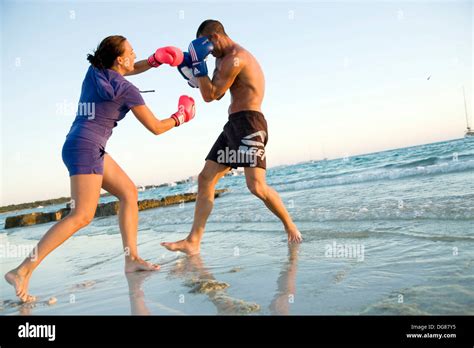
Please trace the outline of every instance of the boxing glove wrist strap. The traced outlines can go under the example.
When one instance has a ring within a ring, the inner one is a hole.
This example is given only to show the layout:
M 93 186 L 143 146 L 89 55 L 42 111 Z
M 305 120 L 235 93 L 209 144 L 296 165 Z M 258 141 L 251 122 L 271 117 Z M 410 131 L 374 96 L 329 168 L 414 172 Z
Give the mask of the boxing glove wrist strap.
M 155 54 L 153 54 L 149 56 L 147 60 L 149 66 L 151 67 L 155 67 L 156 68 L 163 64 L 161 63 L 155 58 Z
M 184 116 L 179 112 L 178 112 L 174 114 L 170 117 L 175 121 L 175 127 L 176 127 L 180 126 L 183 122 L 184 120 Z

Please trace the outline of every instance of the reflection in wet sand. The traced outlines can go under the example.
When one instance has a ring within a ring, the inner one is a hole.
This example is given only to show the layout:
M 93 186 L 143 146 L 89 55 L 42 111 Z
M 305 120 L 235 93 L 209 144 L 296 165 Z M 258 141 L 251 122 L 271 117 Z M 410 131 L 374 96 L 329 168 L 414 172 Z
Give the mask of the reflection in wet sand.
M 133 272 L 131 273 L 125 273 L 127 280 L 129 288 L 129 294 L 131 310 L 131 315 L 150 315 L 150 312 L 148 308 L 145 303 L 145 295 L 142 289 L 142 285 L 145 280 L 153 274 L 152 272 Z
M 242 300 L 231 297 L 225 291 L 230 285 L 224 282 L 219 282 L 205 266 L 200 255 L 194 255 L 182 259 L 178 261 L 174 269 L 171 270 L 171 274 L 180 276 L 185 278 L 185 285 L 191 288 L 190 293 L 197 293 L 206 294 L 216 307 L 218 314 L 247 314 L 257 312 L 261 309 L 259 304 L 246 302 Z
M 300 244 L 296 243 L 291 243 L 288 247 L 288 261 L 285 263 L 277 281 L 278 288 L 270 307 L 271 314 L 282 315 L 288 315 L 290 311 L 290 305 L 294 302 L 296 290 L 295 284 L 297 269 L 298 255 Z
M 52 297 L 48 300 L 38 300 L 30 302 L 23 302 L 19 300 L 5 300 L 0 303 L 0 314 L 5 310 L 12 310 L 10 309 L 17 310 L 19 315 L 33 315 L 33 309 L 43 306 L 52 306 L 56 304 L 57 300 L 55 297 Z

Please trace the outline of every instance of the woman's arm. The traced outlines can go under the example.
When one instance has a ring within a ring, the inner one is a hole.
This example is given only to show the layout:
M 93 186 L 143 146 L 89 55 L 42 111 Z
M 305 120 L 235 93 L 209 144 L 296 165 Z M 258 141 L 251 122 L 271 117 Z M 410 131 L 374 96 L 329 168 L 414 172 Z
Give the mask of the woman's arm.
M 125 73 L 125 76 L 127 76 L 139 74 L 144 72 L 150 69 L 152 67 L 148 64 L 147 60 L 143 60 L 136 62 L 134 65 L 134 70 L 130 72 Z
M 131 108 L 132 111 L 136 118 L 152 133 L 156 135 L 161 134 L 177 126 L 175 121 L 172 117 L 162 120 L 157 119 L 149 108 L 145 105 L 140 105 Z
M 178 47 L 168 46 L 157 49 L 147 60 L 143 60 L 139 61 L 134 64 L 134 70 L 130 72 L 125 73 L 125 76 L 134 75 L 139 74 L 148 70 L 152 67 L 156 68 L 163 64 L 167 64 L 175 67 L 182 63 L 183 59 L 183 53 Z
M 140 105 L 132 107 L 131 110 L 139 121 L 151 132 L 156 135 L 164 133 L 173 128 L 189 121 L 195 117 L 195 103 L 193 98 L 184 95 L 179 98 L 178 107 L 178 111 L 171 115 L 171 117 L 163 120 L 158 120 L 146 105 Z

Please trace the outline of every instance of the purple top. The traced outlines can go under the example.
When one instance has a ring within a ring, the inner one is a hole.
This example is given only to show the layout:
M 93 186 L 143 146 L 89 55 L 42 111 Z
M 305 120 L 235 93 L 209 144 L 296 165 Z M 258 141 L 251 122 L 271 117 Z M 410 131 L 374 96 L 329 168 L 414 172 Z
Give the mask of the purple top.
M 110 69 L 98 69 L 90 66 L 83 82 L 81 94 L 75 119 L 66 138 L 83 138 L 97 143 L 105 147 L 106 142 L 112 133 L 112 129 L 117 126 L 117 122 L 124 118 L 126 114 L 133 107 L 139 105 L 144 105 L 145 103 L 137 87 L 128 81 L 120 74 Z

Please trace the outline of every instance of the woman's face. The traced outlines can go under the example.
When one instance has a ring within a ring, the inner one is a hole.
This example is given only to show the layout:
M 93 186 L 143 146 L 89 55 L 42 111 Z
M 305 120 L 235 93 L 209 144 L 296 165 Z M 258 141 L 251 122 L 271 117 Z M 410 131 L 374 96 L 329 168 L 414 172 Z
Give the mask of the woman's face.
M 123 43 L 123 47 L 124 51 L 123 54 L 116 59 L 118 65 L 124 69 L 125 71 L 130 72 L 134 70 L 134 64 L 136 56 L 135 52 L 130 44 L 126 39 Z

